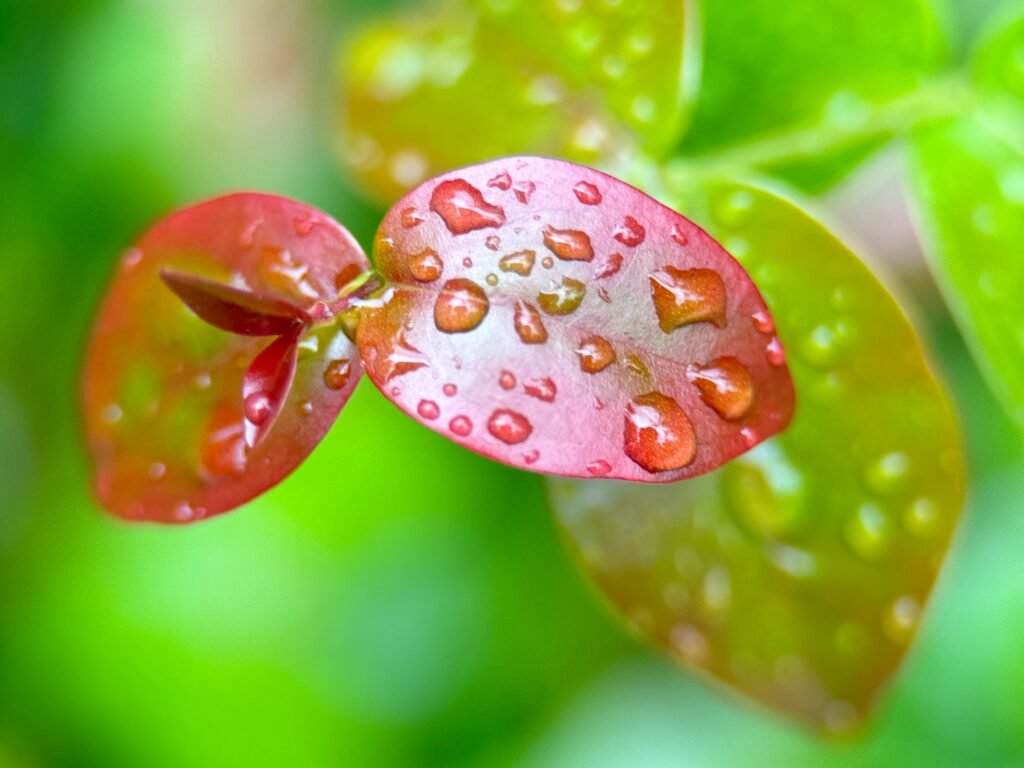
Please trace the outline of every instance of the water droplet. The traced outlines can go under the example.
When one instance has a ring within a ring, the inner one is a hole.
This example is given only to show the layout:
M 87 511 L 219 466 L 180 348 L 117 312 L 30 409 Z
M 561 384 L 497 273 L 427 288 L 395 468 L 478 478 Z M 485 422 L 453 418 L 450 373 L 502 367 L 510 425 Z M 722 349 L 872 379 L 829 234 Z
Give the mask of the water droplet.
M 601 192 L 593 183 L 582 181 L 576 184 L 573 189 L 575 195 L 579 202 L 585 205 L 597 205 L 601 203 L 603 199 Z
M 158 480 L 163 478 L 166 474 L 166 465 L 162 462 L 154 462 L 149 467 L 147 471 L 148 477 L 153 480 Z
M 692 426 L 684 411 L 675 400 L 659 392 L 651 392 L 633 399 L 627 406 L 625 413 L 624 451 L 628 457 L 641 467 L 651 473 L 680 469 L 690 464 L 696 456 L 696 437 Z
M 344 388 L 349 381 L 351 369 L 350 363 L 348 359 L 337 359 L 330 362 L 323 374 L 324 381 L 327 387 L 334 390 L 339 390 Z
M 239 244 L 244 248 L 249 248 L 254 245 L 256 232 L 262 223 L 262 219 L 256 219 L 249 222 L 243 229 L 239 237 Z
M 538 295 L 537 300 L 543 310 L 550 315 L 566 315 L 575 311 L 583 301 L 586 291 L 583 283 L 571 278 L 563 277 L 561 284 L 552 284 L 549 288 Z
M 712 614 L 722 614 L 729 609 L 732 599 L 732 588 L 729 573 L 723 566 L 716 566 L 707 572 L 702 582 L 701 597 L 703 609 Z
M 429 165 L 427 158 L 419 151 L 412 149 L 403 149 L 394 153 L 389 164 L 390 177 L 400 186 L 406 188 L 413 187 L 428 177 Z
M 719 274 L 709 269 L 697 269 L 683 270 L 670 266 L 666 266 L 649 277 L 653 302 L 661 330 L 666 333 L 692 323 L 707 321 L 718 327 L 724 327 L 726 320 L 726 293 L 724 284 Z
M 604 460 L 597 460 L 588 464 L 586 468 L 587 472 L 596 476 L 600 476 L 608 474 L 612 468 L 608 462 Z
M 651 375 L 648 367 L 636 354 L 628 354 L 625 360 L 626 368 L 632 373 L 647 378 Z
M 687 379 L 696 386 L 704 403 L 715 410 L 725 420 L 738 420 L 749 412 L 754 400 L 754 388 L 752 379 L 748 371 L 737 358 L 729 356 L 716 359 L 710 365 L 704 366 L 693 364 L 687 370 Z
M 266 284 L 280 291 L 309 298 L 317 298 L 318 294 L 308 281 L 308 267 L 304 264 L 300 264 L 288 250 L 268 246 L 261 249 L 257 270 L 260 277 Z
M 212 385 L 212 379 L 209 373 L 205 372 L 198 373 L 194 380 L 196 387 L 201 390 L 206 390 Z
M 501 239 L 496 235 L 491 235 L 486 238 L 485 242 L 485 246 L 489 249 L 493 251 L 497 251 L 500 247 Z
M 548 225 L 542 228 L 544 244 L 554 255 L 563 260 L 570 261 L 591 261 L 595 255 L 589 236 L 580 230 L 557 229 Z
M 523 182 L 516 182 L 513 186 L 513 191 L 518 201 L 523 204 L 528 204 L 530 199 L 537 188 L 534 183 L 529 181 L 525 181 Z
M 522 455 L 524 462 L 529 465 L 535 463 L 538 459 L 540 455 L 539 451 L 535 449 L 527 451 Z
M 541 262 L 542 266 L 546 269 L 551 269 L 554 264 L 554 260 L 550 257 L 544 257 Z
M 120 421 L 123 417 L 123 411 L 117 404 L 109 404 L 101 410 L 100 417 L 103 422 L 107 424 L 114 424 Z
M 532 434 L 532 426 L 526 417 L 515 411 L 508 409 L 496 409 L 491 415 L 488 421 L 487 426 L 489 433 L 500 441 L 510 445 L 522 443 Z
M 612 276 L 620 270 L 623 262 L 623 257 L 621 253 L 612 253 L 602 260 L 595 269 L 595 278 L 600 279 Z
M 503 208 L 489 204 L 478 189 L 462 179 L 453 179 L 442 182 L 435 187 L 431 196 L 430 209 L 439 215 L 453 234 L 458 235 L 482 228 L 499 227 L 505 223 L 505 214 Z
M 449 397 L 453 397 L 457 394 L 458 390 L 457 386 L 452 383 L 447 383 L 443 386 L 442 390 L 445 395 Z
M 746 446 L 750 448 L 758 443 L 759 438 L 755 430 L 749 427 L 741 428 L 740 434 L 743 439 Z
M 554 381 L 548 377 L 541 377 L 528 380 L 524 384 L 524 391 L 529 395 L 545 402 L 554 402 L 557 395 L 557 387 Z
M 728 195 L 716 208 L 714 214 L 716 221 L 723 226 L 731 228 L 739 227 L 746 222 L 752 211 L 754 203 L 753 195 L 749 191 L 743 190 L 737 190 Z
M 899 489 L 904 483 L 909 473 L 910 463 L 906 454 L 899 451 L 893 451 L 881 457 L 866 468 L 864 474 L 864 481 L 869 489 L 879 494 L 889 494 Z
M 499 266 L 502 271 L 511 272 L 525 277 L 530 275 L 535 262 L 536 253 L 531 250 L 523 250 L 506 255 L 500 259 Z
M 689 238 L 686 231 L 682 225 L 677 223 L 673 225 L 672 235 L 671 235 L 673 240 L 678 244 L 684 246 L 689 243 Z
M 515 306 L 514 323 L 516 332 L 524 343 L 531 344 L 538 344 L 546 342 L 549 337 L 538 310 L 527 302 L 517 301 Z
M 627 247 L 635 247 L 643 243 L 646 235 L 646 230 L 634 217 L 626 215 L 623 220 L 616 228 L 613 233 L 613 238 Z
M 485 281 L 489 286 L 493 287 L 498 285 L 499 281 L 498 277 L 495 273 L 490 273 L 486 276 Z
M 202 474 L 212 477 L 240 476 L 245 471 L 247 452 L 244 436 L 244 428 L 240 416 L 235 408 L 222 406 L 214 410 L 203 435 L 200 447 L 200 461 Z
M 258 426 L 263 424 L 273 411 L 271 397 L 264 391 L 253 392 L 244 399 L 244 410 L 246 419 L 253 424 Z
M 599 398 L 595 396 L 592 399 L 592 404 L 595 410 L 603 410 L 606 405 L 604 401 Z
M 755 329 L 764 335 L 774 334 L 775 330 L 775 325 L 772 316 L 766 311 L 759 311 L 752 314 L 752 319 Z
M 606 338 L 595 335 L 583 339 L 576 350 L 576 354 L 579 358 L 581 370 L 590 374 L 594 374 L 604 370 L 616 361 L 616 354 L 613 346 Z
M 506 172 L 502 172 L 492 178 L 487 183 L 487 187 L 496 188 L 503 191 L 510 189 L 512 182 L 510 175 Z
M 892 642 L 898 645 L 905 645 L 910 641 L 919 618 L 921 610 L 920 605 L 916 599 L 909 595 L 904 595 L 893 602 L 885 613 L 882 620 L 883 631 Z
M 143 257 L 143 253 L 141 249 L 137 248 L 132 248 L 124 252 L 121 258 L 121 262 L 123 270 L 130 270 L 137 266 L 141 261 Z
M 825 325 L 817 325 L 801 340 L 799 348 L 799 355 L 802 360 L 813 367 L 824 368 L 829 367 L 835 363 L 838 349 L 837 336 L 833 329 Z
M 844 529 L 846 541 L 852 552 L 863 559 L 869 561 L 874 561 L 880 558 L 887 547 L 889 539 L 889 521 L 885 514 L 877 505 L 870 503 L 863 503 L 848 521 Z
M 700 630 L 688 624 L 680 624 L 671 629 L 670 638 L 672 645 L 682 657 L 692 663 L 701 664 L 706 664 L 710 656 L 710 643 Z
M 449 424 L 450 431 L 461 437 L 466 437 L 471 434 L 473 426 L 471 421 L 467 416 L 460 415 L 452 419 Z
M 458 333 L 472 331 L 482 322 L 489 309 L 489 302 L 482 288 L 472 281 L 465 278 L 457 278 L 447 281 L 436 299 L 434 311 L 435 326 L 445 333 Z
M 311 401 L 306 400 L 299 403 L 299 410 L 302 415 L 307 416 L 312 414 L 314 410 L 314 407 Z M 397 388 L 392 388 L 392 393 L 395 397 L 399 393 Z
M 431 282 L 437 279 L 442 274 L 443 268 L 443 262 L 437 253 L 432 249 L 428 248 L 410 258 L 409 268 L 412 275 L 418 282 Z
M 312 216 L 300 216 L 293 219 L 293 228 L 297 236 L 302 237 L 306 237 L 310 235 L 315 227 L 320 223 L 318 219 Z
M 777 367 L 783 365 L 786 359 L 784 350 L 778 338 L 774 336 L 766 347 L 766 352 L 767 358 L 770 364 Z
M 509 390 L 514 389 L 516 385 L 516 377 L 510 370 L 502 370 L 499 377 L 499 384 L 502 389 Z
M 654 100 L 651 96 L 644 94 L 639 94 L 633 100 L 630 109 L 630 114 L 636 122 L 647 124 L 654 120 L 656 112 L 656 104 Z
M 859 719 L 856 710 L 846 701 L 834 700 L 827 705 L 824 712 L 824 724 L 829 731 L 835 734 L 847 733 L 855 727 Z
M 440 409 L 436 402 L 424 399 L 420 401 L 417 407 L 417 413 L 421 418 L 432 421 L 438 418 L 440 414 Z
M 817 558 L 809 552 L 795 547 L 779 544 L 771 549 L 769 556 L 772 562 L 777 568 L 791 577 L 805 579 L 815 574 L 817 570 Z
M 916 536 L 924 538 L 934 533 L 939 517 L 939 511 L 935 502 L 928 498 L 923 497 L 915 500 L 908 506 L 904 516 L 904 524 L 907 530 Z
M 413 207 L 407 207 L 401 210 L 400 219 L 400 223 L 403 228 L 408 229 L 414 228 L 424 221 L 425 217 L 421 214 Z

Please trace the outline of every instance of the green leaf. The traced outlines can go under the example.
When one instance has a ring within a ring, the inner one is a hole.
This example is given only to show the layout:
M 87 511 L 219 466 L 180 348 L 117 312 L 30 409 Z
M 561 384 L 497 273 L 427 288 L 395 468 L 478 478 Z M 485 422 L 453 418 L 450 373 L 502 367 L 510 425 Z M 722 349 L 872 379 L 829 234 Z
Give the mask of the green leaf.
M 778 334 L 788 350 L 798 394 L 797 414 L 789 430 L 709 475 L 666 486 L 551 480 L 550 490 L 559 523 L 586 573 L 633 627 L 678 659 L 755 699 L 836 735 L 857 727 L 906 652 L 949 542 L 962 502 L 962 462 L 956 425 L 946 397 L 927 366 L 917 336 L 893 299 L 855 256 L 821 225 L 779 195 L 751 185 L 716 183 L 691 196 L 682 210 L 708 226 L 754 276 L 775 316 Z
M 1024 15 L 1002 28 L 977 53 L 976 80 L 990 98 L 966 118 L 918 130 L 911 144 L 911 174 L 919 202 L 921 222 L 930 262 L 961 329 L 992 388 L 1018 423 L 1024 425 L 1024 310 L 1018 300 L 1024 287 L 1024 102 L 1013 97 L 1024 98 Z
M 788 0 L 703 0 L 704 56 L 700 96 L 683 149 L 687 155 L 724 162 L 733 160 L 771 170 L 807 188 L 823 188 L 838 178 L 892 132 L 876 115 L 881 106 L 910 94 L 943 64 L 947 48 L 935 10 L 927 0 L 834 0 L 826 3 L 792 2 Z
M 689 81 L 693 79 L 693 25 L 687 21 L 685 0 L 632 0 L 628 3 L 524 2 L 517 0 L 466 0 L 427 7 L 420 15 L 387 19 L 357 35 L 340 60 L 344 107 L 346 160 L 360 181 L 379 201 L 390 202 L 428 177 L 447 170 L 502 155 L 532 153 L 592 163 L 630 154 L 638 145 L 656 153 L 669 147 L 679 133 Z

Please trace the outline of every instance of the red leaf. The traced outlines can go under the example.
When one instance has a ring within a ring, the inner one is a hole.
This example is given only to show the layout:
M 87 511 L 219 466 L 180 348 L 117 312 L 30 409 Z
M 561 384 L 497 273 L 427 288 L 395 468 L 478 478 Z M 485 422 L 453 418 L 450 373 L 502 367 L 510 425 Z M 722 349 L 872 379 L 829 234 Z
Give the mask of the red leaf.
M 257 356 L 247 370 L 243 382 L 242 392 L 245 420 L 245 440 L 248 447 L 253 448 L 265 438 L 278 416 L 292 385 L 296 369 L 298 344 L 300 336 L 297 328 L 290 333 L 278 338 Z
M 711 470 L 786 427 L 792 415 L 794 394 L 782 348 L 772 332 L 765 303 L 743 268 L 702 229 L 643 193 L 607 175 L 566 162 L 524 157 L 473 166 L 435 179 L 410 192 L 387 214 L 375 240 L 378 268 L 393 285 L 385 301 L 363 308 L 357 340 L 373 382 L 408 414 L 460 444 L 508 464 L 554 474 L 668 482 Z
M 202 319 L 220 329 L 241 335 L 254 336 L 274 336 L 289 333 L 309 319 L 307 313 L 290 303 L 237 288 L 201 277 L 165 269 L 160 271 L 160 277 L 169 288 Z
M 104 506 L 122 517 L 163 522 L 185 522 L 217 514 L 242 504 L 281 481 L 304 459 L 332 425 L 362 373 L 356 348 L 327 314 L 298 325 L 318 302 L 331 304 L 339 289 L 370 268 L 360 248 L 347 231 L 325 214 L 295 201 L 261 194 L 240 194 L 220 198 L 178 211 L 154 225 L 124 257 L 96 320 L 83 374 L 85 424 L 94 467 L 96 493 Z M 250 406 L 268 411 L 261 425 L 246 417 L 244 396 L 268 392 L 269 408 L 253 399 Z M 265 338 L 237 334 L 239 330 L 280 330 L 286 333 L 268 346 Z M 236 333 L 226 333 L 208 324 L 216 319 L 219 327 L 229 324 Z M 178 296 L 161 281 L 161 273 L 170 277 Z

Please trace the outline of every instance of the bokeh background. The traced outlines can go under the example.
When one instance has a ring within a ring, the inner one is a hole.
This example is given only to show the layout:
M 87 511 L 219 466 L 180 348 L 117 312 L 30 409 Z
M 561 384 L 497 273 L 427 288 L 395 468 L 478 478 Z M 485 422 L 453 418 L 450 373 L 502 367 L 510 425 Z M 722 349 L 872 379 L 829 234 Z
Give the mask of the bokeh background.
M 1 0 L 0 5 L 0 600 L 0 766 L 192 767 L 197 766 L 644 766 L 1024 766 L 1024 453 L 1020 438 L 987 393 L 929 279 L 907 220 L 895 159 L 885 152 L 817 203 L 827 219 L 861 245 L 903 297 L 958 405 L 969 447 L 971 488 L 963 523 L 915 647 L 864 736 L 849 743 L 824 743 L 801 727 L 715 691 L 632 640 L 576 573 L 553 529 L 539 478 L 488 462 L 413 424 L 364 382 L 326 440 L 291 478 L 242 510 L 189 528 L 126 525 L 103 514 L 91 500 L 76 411 L 77 377 L 90 318 L 117 255 L 145 226 L 173 207 L 235 189 L 261 189 L 296 197 L 334 214 L 368 246 L 380 213 L 354 191 L 339 168 L 332 126 L 335 56 L 339 39 L 393 2 L 326 0 Z M 962 52 L 995 2 L 954 0 L 947 23 Z

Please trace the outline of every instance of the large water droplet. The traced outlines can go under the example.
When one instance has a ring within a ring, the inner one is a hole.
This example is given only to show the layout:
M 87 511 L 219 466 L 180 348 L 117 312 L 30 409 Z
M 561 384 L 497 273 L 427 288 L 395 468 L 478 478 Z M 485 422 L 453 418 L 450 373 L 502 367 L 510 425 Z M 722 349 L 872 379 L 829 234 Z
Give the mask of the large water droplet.
M 579 202 L 585 205 L 599 205 L 602 201 L 602 195 L 598 188 L 593 184 L 589 182 L 581 181 L 574 186 L 573 190 L 575 195 Z
M 244 403 L 245 418 L 253 424 L 258 426 L 263 424 L 271 414 L 272 410 L 272 402 L 268 393 L 261 391 L 257 391 L 252 393 L 245 398 Z
M 434 281 L 442 274 L 443 268 L 443 263 L 437 252 L 432 249 L 428 248 L 412 256 L 409 262 L 409 268 L 412 275 L 417 281 L 426 283 Z
M 691 423 L 683 410 L 675 400 L 659 392 L 651 392 L 633 399 L 627 406 L 625 416 L 624 449 L 627 456 L 642 468 L 652 473 L 681 469 L 693 462 L 696 455 L 696 437 Z
M 553 402 L 557 394 L 557 387 L 554 381 L 548 377 L 541 377 L 531 379 L 525 382 L 523 387 L 526 394 L 546 402 Z
M 639 245 L 644 241 L 646 234 L 645 228 L 633 217 L 627 215 L 623 220 L 616 228 L 613 233 L 613 238 L 627 247 L 635 247 Z
M 534 251 L 530 250 L 523 250 L 506 255 L 499 260 L 499 266 L 502 271 L 514 273 L 525 277 L 530 275 L 535 262 L 536 255 Z
M 505 223 L 505 213 L 501 207 L 492 205 L 486 201 L 479 189 L 461 179 L 452 179 L 440 183 L 434 188 L 430 202 L 430 209 L 442 218 L 450 232 L 456 235 L 464 234 L 477 229 L 492 227 L 499 227 Z
M 507 409 L 497 409 L 491 415 L 487 424 L 488 431 L 491 435 L 505 443 L 510 445 L 524 442 L 532 432 L 532 426 L 526 417 L 515 411 Z
M 568 261 L 591 261 L 595 255 L 589 236 L 580 230 L 557 229 L 549 225 L 542 229 L 543 238 L 545 246 L 560 259 Z
M 471 331 L 480 324 L 489 310 L 489 302 L 482 288 L 472 281 L 465 278 L 456 278 L 446 282 L 436 301 L 434 311 L 435 324 L 439 330 L 449 333 L 457 333 Z
M 351 368 L 349 360 L 345 359 L 337 359 L 330 362 L 323 374 L 324 381 L 327 387 L 334 390 L 338 390 L 343 389 L 348 382 L 350 376 Z
M 748 371 L 737 358 L 731 356 L 718 358 L 707 366 L 693 365 L 688 368 L 687 377 L 697 388 L 704 403 L 715 410 L 723 418 L 729 420 L 738 420 L 748 413 L 752 405 L 754 397 L 754 388 L 752 379 Z
M 697 322 L 710 322 L 718 327 L 723 327 L 726 322 L 726 293 L 724 284 L 719 274 L 709 269 L 702 268 L 683 270 L 670 266 L 666 266 L 649 277 L 653 301 L 661 330 L 667 334 L 680 327 Z
M 518 300 L 515 306 L 514 323 L 516 332 L 524 343 L 531 344 L 540 344 L 546 342 L 548 338 L 548 334 L 537 309 L 528 303 Z
M 587 373 L 593 374 L 602 371 L 616 361 L 616 354 L 613 346 L 606 338 L 595 335 L 583 339 L 576 350 L 576 354 L 579 358 L 581 370 Z
M 543 310 L 550 315 L 566 315 L 575 311 L 581 304 L 587 290 L 582 282 L 568 277 L 563 277 L 561 284 L 554 284 L 545 291 L 543 291 L 538 295 L 537 300 Z

